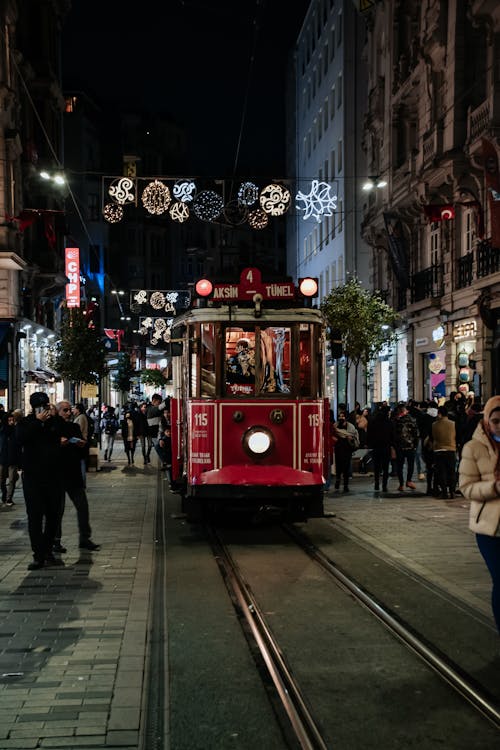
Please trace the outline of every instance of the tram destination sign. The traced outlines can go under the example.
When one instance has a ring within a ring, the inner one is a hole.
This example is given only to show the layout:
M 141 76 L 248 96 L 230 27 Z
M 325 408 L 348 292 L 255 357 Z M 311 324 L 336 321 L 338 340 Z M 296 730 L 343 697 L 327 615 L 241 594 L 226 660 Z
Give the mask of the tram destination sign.
M 232 302 L 233 301 L 248 301 L 252 302 L 255 295 L 260 294 L 263 300 L 287 300 L 294 299 L 295 295 L 295 288 L 292 282 L 284 281 L 262 282 L 260 269 L 252 268 L 245 268 L 241 274 L 239 283 L 215 283 L 213 287 L 213 292 L 212 297 L 214 301 Z

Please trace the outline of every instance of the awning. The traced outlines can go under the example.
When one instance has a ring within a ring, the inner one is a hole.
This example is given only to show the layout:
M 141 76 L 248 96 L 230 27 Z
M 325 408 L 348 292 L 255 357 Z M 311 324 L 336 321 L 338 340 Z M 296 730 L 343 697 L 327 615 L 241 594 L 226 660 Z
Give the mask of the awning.
M 43 369 L 37 369 L 35 370 L 28 370 L 24 372 L 24 374 L 27 380 L 35 380 L 38 382 L 47 383 L 60 382 L 62 377 L 58 374 L 49 370 Z

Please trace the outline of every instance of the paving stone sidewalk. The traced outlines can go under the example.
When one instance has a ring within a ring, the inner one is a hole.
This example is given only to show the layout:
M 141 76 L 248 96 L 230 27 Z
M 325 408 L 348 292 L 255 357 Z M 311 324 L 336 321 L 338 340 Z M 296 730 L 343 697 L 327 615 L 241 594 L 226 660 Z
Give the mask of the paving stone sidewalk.
M 88 473 L 88 494 L 93 539 L 102 545 L 101 550 L 93 553 L 78 549 L 76 511 L 68 498 L 63 522 L 64 566 L 29 572 L 26 567 L 32 558 L 21 486 L 15 490 L 15 506 L 0 511 L 0 750 L 40 748 L 123 748 L 127 750 L 137 749 L 149 606 L 150 578 L 154 548 L 153 520 L 158 478 L 157 463 L 143 467 L 142 460 L 129 470 L 123 451 L 119 447 L 110 463 L 101 464 L 103 470 Z

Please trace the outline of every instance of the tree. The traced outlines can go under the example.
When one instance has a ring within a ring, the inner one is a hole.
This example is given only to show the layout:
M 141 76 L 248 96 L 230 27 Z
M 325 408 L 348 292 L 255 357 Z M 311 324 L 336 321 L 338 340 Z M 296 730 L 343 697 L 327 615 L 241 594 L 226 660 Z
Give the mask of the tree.
M 130 392 L 131 378 L 135 375 L 135 370 L 132 368 L 129 354 L 123 352 L 118 355 L 118 364 L 113 376 L 113 387 L 122 394 Z
M 101 333 L 93 325 L 89 325 L 89 320 L 84 311 L 79 308 L 71 308 L 64 311 L 61 327 L 61 337 L 55 348 L 55 352 L 50 362 L 62 376 L 76 384 L 97 384 L 106 372 L 106 354 Z
M 346 359 L 346 392 L 347 390 L 350 366 L 355 366 L 355 394 L 357 390 L 357 380 L 359 363 L 366 368 L 369 362 L 385 347 L 393 343 L 397 338 L 393 327 L 399 318 L 398 313 L 384 301 L 379 291 L 369 291 L 362 288 L 361 283 L 357 278 L 352 278 L 345 285 L 334 288 L 321 302 L 321 308 L 333 339 L 340 338 L 344 355 Z
M 168 382 L 166 377 L 163 374 L 161 370 L 157 369 L 150 368 L 146 368 L 141 371 L 141 382 L 147 385 L 151 385 L 157 387 L 164 386 Z

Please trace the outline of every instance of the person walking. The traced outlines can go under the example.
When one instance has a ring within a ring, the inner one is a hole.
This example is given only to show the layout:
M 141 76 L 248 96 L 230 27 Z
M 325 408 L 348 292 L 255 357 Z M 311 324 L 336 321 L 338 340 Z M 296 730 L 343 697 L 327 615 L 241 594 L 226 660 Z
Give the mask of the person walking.
M 368 421 L 367 434 L 367 445 L 372 451 L 372 455 L 374 467 L 374 492 L 380 491 L 380 478 L 382 478 L 382 491 L 386 492 L 388 488 L 389 467 L 390 463 L 392 432 L 392 425 L 390 417 L 390 407 L 380 404 L 377 408 L 373 417 Z
M 164 411 L 169 412 L 169 399 L 163 400 L 161 394 L 152 394 L 151 401 L 147 408 L 146 413 L 148 424 L 148 434 L 151 437 L 153 446 L 159 457 L 161 462 L 163 463 L 163 459 L 159 443 L 159 438 L 161 426 L 161 418 Z
M 137 441 L 137 428 L 133 413 L 130 409 L 125 411 L 123 420 L 121 422 L 121 432 L 125 451 L 128 461 L 128 465 L 134 464 L 134 457 Z
M 478 424 L 471 440 L 463 445 L 461 460 L 459 466 L 459 487 L 464 497 L 470 500 L 469 527 L 475 534 L 478 547 L 491 576 L 493 584 L 492 593 L 492 609 L 498 631 L 500 635 L 500 450 L 500 395 L 489 398 L 485 405 L 482 421 Z
M 404 473 L 404 466 L 406 461 L 407 467 L 406 487 L 413 490 L 417 488 L 412 480 L 415 461 L 415 454 L 419 435 L 416 422 L 409 413 L 405 404 L 398 404 L 394 412 L 392 444 L 395 450 L 396 458 L 397 471 L 399 482 L 398 491 L 402 492 L 405 490 Z
M 434 462 L 438 485 L 440 489 L 440 497 L 444 499 L 448 497 L 448 491 L 450 499 L 454 499 L 456 486 L 456 424 L 448 418 L 447 408 L 444 406 L 439 406 L 437 410 L 437 419 L 432 425 L 432 438 Z
M 349 492 L 349 473 L 352 454 L 359 446 L 359 439 L 357 431 L 353 424 L 347 420 L 347 416 L 345 411 L 339 411 L 337 422 L 333 425 L 333 431 L 337 441 L 335 445 L 335 468 L 336 474 L 335 489 L 339 489 L 341 480 L 343 479 L 343 488 L 344 492 Z
M 147 403 L 144 402 L 140 404 L 137 414 L 136 427 L 137 425 L 137 434 L 140 440 L 144 465 L 150 463 L 150 454 L 152 449 L 153 443 L 151 435 L 149 434 L 147 416 Z
M 16 485 L 19 478 L 19 449 L 16 437 L 15 428 L 17 424 L 23 416 L 21 410 L 13 410 L 7 414 L 7 472 L 3 472 L 3 480 L 6 480 L 5 495 L 4 494 L 4 486 L 2 483 L 2 502 L 5 502 L 6 507 L 11 507 L 15 504 L 13 498 Z
M 84 485 L 84 481 L 81 469 L 82 453 L 86 447 L 78 424 L 71 421 L 71 404 L 67 401 L 62 401 L 57 404 L 57 411 L 63 422 L 63 434 L 61 442 L 61 458 L 60 473 L 62 477 L 62 485 L 60 493 L 59 514 L 54 544 L 54 551 L 64 554 L 67 550 L 62 544 L 62 520 L 65 508 L 65 495 L 68 494 L 76 510 L 79 533 L 79 548 L 94 551 L 99 550 L 100 546 L 92 541 L 88 501 Z
M 38 570 L 47 565 L 64 565 L 60 558 L 55 558 L 52 551 L 59 519 L 60 499 L 62 488 L 61 459 L 61 440 L 63 436 L 64 422 L 58 415 L 52 416 L 49 409 L 49 399 L 46 393 L 38 391 L 30 395 L 31 413 L 20 420 L 15 429 L 16 437 L 20 452 L 20 467 L 23 473 L 23 489 L 28 520 L 28 529 L 33 556 L 33 561 L 28 566 L 28 570 Z
M 115 413 L 114 407 L 108 406 L 102 417 L 100 425 L 102 437 L 102 447 L 104 450 L 104 461 L 111 461 L 115 438 L 117 432 L 119 427 L 119 423 Z

